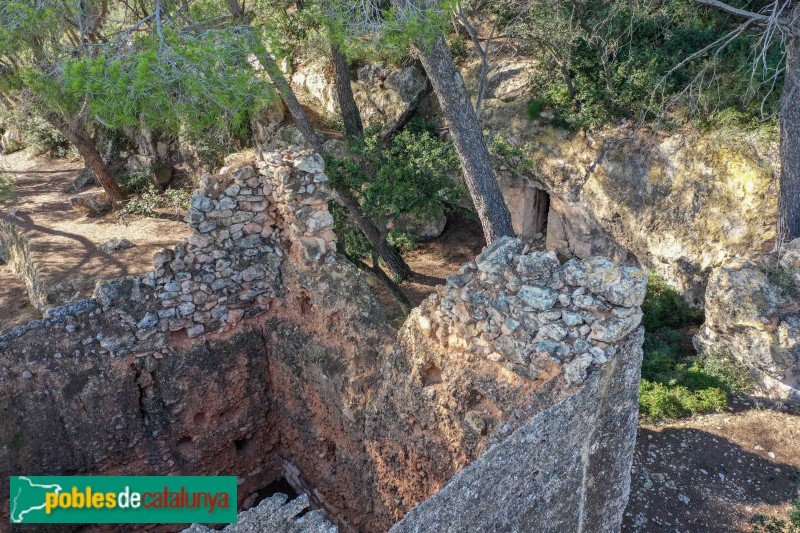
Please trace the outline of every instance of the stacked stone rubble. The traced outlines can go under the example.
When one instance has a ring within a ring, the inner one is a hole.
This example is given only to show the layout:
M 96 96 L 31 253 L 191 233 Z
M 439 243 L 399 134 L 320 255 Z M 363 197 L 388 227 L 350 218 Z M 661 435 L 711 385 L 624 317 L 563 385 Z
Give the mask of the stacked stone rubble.
M 318 261 L 328 253 L 337 251 L 333 231 L 333 219 L 327 207 L 332 194 L 328 184 L 328 178 L 324 172 L 324 162 L 321 156 L 313 151 L 290 148 L 281 153 L 258 150 L 257 166 L 266 183 L 270 183 L 275 204 L 283 220 L 283 226 L 289 240 L 298 245 L 303 261 Z
M 641 270 L 623 266 L 604 258 L 595 257 L 580 261 L 571 260 L 560 266 L 555 254 L 526 250 L 520 241 L 507 237 L 497 241 L 457 274 L 446 277 L 446 286 L 441 286 L 415 312 L 418 324 L 445 345 L 470 352 L 493 361 L 505 363 L 508 368 L 525 377 L 535 379 L 555 364 L 564 368 L 565 376 L 570 383 L 583 382 L 590 365 L 604 363 L 615 355 L 615 345 L 638 326 L 642 315 L 641 308 L 647 279 Z

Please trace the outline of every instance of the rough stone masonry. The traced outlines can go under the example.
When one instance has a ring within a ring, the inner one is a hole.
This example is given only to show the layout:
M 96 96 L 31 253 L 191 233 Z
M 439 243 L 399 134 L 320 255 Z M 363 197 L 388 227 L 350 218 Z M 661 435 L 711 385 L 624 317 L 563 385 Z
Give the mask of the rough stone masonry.
M 328 204 L 331 197 L 321 158 L 313 153 L 292 148 L 278 152 L 259 151 L 255 164 L 243 164 L 220 175 L 204 177 L 186 218 L 194 231 L 188 241 L 155 255 L 153 273 L 99 285 L 93 298 L 53 310 L 47 317 L 0 336 L 0 474 L 223 474 L 239 476 L 240 506 L 256 504 L 259 490 L 284 477 L 342 531 L 618 531 L 627 498 L 635 433 L 642 334 L 639 322 L 646 281 L 642 272 L 598 257 L 560 264 L 554 255 L 525 249 L 516 239 L 501 239 L 452 277 L 413 312 L 398 332 L 389 325 L 361 273 L 336 253 Z M 7 513 L 7 486 L 0 486 L 0 513 Z M 272 502 L 253 515 L 268 520 Z

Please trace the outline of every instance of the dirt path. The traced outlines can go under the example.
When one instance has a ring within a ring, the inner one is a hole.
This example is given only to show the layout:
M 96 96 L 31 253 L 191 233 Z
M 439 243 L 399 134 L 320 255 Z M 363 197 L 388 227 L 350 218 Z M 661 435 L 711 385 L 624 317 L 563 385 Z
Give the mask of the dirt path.
M 33 307 L 30 303 L 25 285 L 19 277 L 11 271 L 9 267 L 4 265 L 0 265 L 0 331 L 8 329 L 24 324 L 41 316 L 37 309 Z
M 412 306 L 417 306 L 434 290 L 436 285 L 444 284 L 446 275 L 457 273 L 460 267 L 473 260 L 486 245 L 481 225 L 477 217 L 469 218 L 457 214 L 449 217 L 446 228 L 442 235 L 432 241 L 421 243 L 417 250 L 404 254 L 404 258 L 415 274 L 400 286 Z
M 79 163 L 41 157 L 33 158 L 23 151 L 3 157 L 2 172 L 14 179 L 12 205 L 0 210 L 0 215 L 21 227 L 30 240 L 31 251 L 42 279 L 47 286 L 65 286 L 67 300 L 90 296 L 96 280 L 143 274 L 152 268 L 152 254 L 164 247 L 172 246 L 188 233 L 188 227 L 181 221 L 146 218 L 135 219 L 127 226 L 121 225 L 113 215 L 96 218 L 88 218 L 72 210 L 69 204 L 69 194 L 63 192 L 83 166 Z M 126 238 L 137 246 L 108 255 L 99 250 L 97 245 L 114 237 Z M 0 309 L 8 308 L 9 302 L 0 300 Z
M 741 411 L 701 416 L 686 420 L 656 425 L 644 425 L 639 428 L 632 475 L 631 499 L 626 512 L 623 531 L 648 532 L 716 532 L 751 531 L 748 523 L 754 514 L 785 515 L 792 499 L 797 497 L 800 489 L 800 415 L 743 406 Z

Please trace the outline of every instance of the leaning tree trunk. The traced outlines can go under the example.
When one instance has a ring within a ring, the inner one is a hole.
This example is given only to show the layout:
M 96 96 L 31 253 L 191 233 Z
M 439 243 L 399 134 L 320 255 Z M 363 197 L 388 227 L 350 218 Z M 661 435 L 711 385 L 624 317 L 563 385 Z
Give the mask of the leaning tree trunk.
M 800 236 L 800 37 L 791 37 L 786 44 L 786 61 L 784 85 L 781 100 L 780 116 L 781 130 L 780 158 L 781 162 L 781 173 L 779 187 L 777 242 L 778 249 L 784 244 Z
M 354 98 L 351 85 L 349 65 L 346 56 L 337 43 L 331 43 L 331 53 L 335 76 L 335 86 L 341 115 L 343 120 L 345 132 L 348 137 L 355 138 L 363 134 L 363 126 L 359 110 Z
M 249 30 L 251 41 L 252 51 L 267 73 L 305 139 L 317 153 L 323 153 L 322 143 L 290 85 L 284 76 L 274 59 L 260 41 L 243 10 L 236 0 L 228 0 L 229 8 L 232 16 Z M 381 239 L 380 233 L 366 216 L 357 200 L 348 191 L 337 188 L 335 192 L 342 203 L 348 210 L 350 215 L 368 240 L 373 249 L 381 258 L 397 279 L 406 279 L 413 273 L 402 258 L 388 243 L 385 239 Z
M 357 199 L 345 188 L 336 189 L 336 194 L 340 201 L 348 210 L 350 215 L 357 226 L 365 236 L 369 242 L 374 253 L 381 258 L 396 279 L 401 280 L 409 278 L 413 273 L 411 269 L 397 251 L 387 243 L 385 236 L 378 229 L 364 214 Z
M 305 139 L 317 152 L 322 152 L 322 143 L 315 131 L 307 115 L 303 109 L 292 89 L 276 62 L 259 38 L 249 19 L 239 4 L 237 0 L 228 0 L 229 10 L 234 19 L 243 25 L 249 34 L 251 50 L 264 69 Z
M 502 236 L 514 236 L 510 213 L 499 188 L 483 133 L 461 77 L 456 69 L 444 39 L 440 36 L 431 43 L 418 47 L 419 56 L 429 78 L 448 123 L 462 168 L 466 184 L 469 190 L 482 224 L 486 241 L 490 244 Z
M 126 196 L 116 181 L 91 138 L 83 132 L 77 131 L 60 117 L 54 114 L 47 114 L 46 118 L 78 151 L 83 158 L 85 163 L 93 172 L 97 181 L 109 196 L 113 204 L 117 204 L 126 200 Z

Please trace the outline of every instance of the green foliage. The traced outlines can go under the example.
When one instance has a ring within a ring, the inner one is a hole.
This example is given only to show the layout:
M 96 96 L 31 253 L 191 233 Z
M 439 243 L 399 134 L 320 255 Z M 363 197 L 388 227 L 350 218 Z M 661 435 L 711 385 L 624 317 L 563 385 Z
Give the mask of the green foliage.
M 532 99 L 529 103 L 527 109 L 528 114 L 531 119 L 538 119 L 541 113 L 547 105 L 546 101 L 542 99 Z
M 334 202 L 328 205 L 334 220 L 334 225 L 333 230 L 336 237 L 337 245 L 337 249 L 347 257 L 353 259 L 358 259 L 369 258 L 371 255 L 371 247 L 368 241 L 362 232 L 352 222 L 346 208 Z M 330 172 L 327 167 L 325 171 Z
M 458 34 L 452 34 L 447 37 L 447 42 L 451 55 L 455 61 L 468 57 L 469 51 L 469 44 L 466 38 Z
M 797 285 L 792 274 L 776 266 L 767 268 L 765 271 L 768 282 L 781 288 L 785 294 L 792 298 L 800 297 L 800 289 Z
M 773 516 L 769 516 L 762 514 L 757 514 L 750 520 L 751 532 L 754 533 L 800 533 L 800 497 L 792 501 L 792 506 L 787 520 Z
M 12 175 L 0 171 L 0 205 L 8 205 L 14 203 L 14 187 L 15 181 Z
M 137 172 L 139 173 L 126 174 L 118 178 L 119 185 L 125 189 L 130 194 L 140 194 L 145 192 L 152 187 L 152 176 L 145 172 Z
M 401 252 L 409 252 L 417 249 L 419 245 L 419 238 L 415 233 L 406 231 L 396 230 L 389 231 L 387 238 L 387 242 L 396 249 Z
M 734 360 L 730 354 L 724 353 L 707 354 L 691 357 L 683 353 L 684 336 L 679 330 L 698 323 L 702 320 L 702 314 L 688 306 L 676 291 L 670 287 L 660 278 L 651 275 L 645 300 L 642 307 L 644 315 L 642 322 L 646 330 L 643 348 L 642 381 L 640 389 L 640 412 L 647 419 L 653 421 L 678 418 L 697 414 L 720 411 L 727 406 L 729 395 L 733 392 L 746 393 L 753 389 L 753 380 L 748 371 Z
M 330 156 L 326 157 L 326 170 L 333 183 L 338 187 L 346 187 L 359 199 L 366 214 L 380 227 L 384 227 L 390 222 L 396 221 L 401 214 L 407 214 L 421 218 L 438 215 L 445 206 L 457 204 L 466 194 L 464 188 L 453 181 L 450 176 L 458 169 L 458 161 L 452 144 L 438 140 L 426 131 L 415 131 L 406 128 L 385 143 L 377 135 L 367 136 L 355 143 L 352 149 L 356 157 L 339 158 Z
M 452 143 L 437 140 L 422 123 L 413 120 L 406 128 L 387 141 L 382 141 L 378 135 L 368 134 L 351 146 L 352 155 L 345 157 L 326 156 L 326 172 L 334 186 L 347 188 L 360 202 L 364 212 L 381 231 L 399 220 L 401 214 L 423 219 L 439 215 L 466 197 L 466 190 L 450 177 L 458 170 L 458 161 Z M 334 228 L 340 249 L 350 258 L 367 258 L 371 256 L 371 247 L 361 232 L 352 224 L 345 209 L 333 206 Z M 387 231 L 387 241 L 400 252 L 416 249 L 418 241 L 417 236 L 398 230 Z
M 151 183 L 139 196 L 131 198 L 125 206 L 115 213 L 120 223 L 127 224 L 130 216 L 139 216 L 157 218 L 162 215 L 162 211 L 170 211 L 176 215 L 182 211 L 188 209 L 191 196 L 191 190 L 187 189 L 168 189 L 162 192 L 157 190 Z
M 516 172 L 521 173 L 531 170 L 534 164 L 525 150 L 511 143 L 502 136 L 498 134 L 493 134 L 485 133 L 489 138 L 488 147 L 490 154 L 503 157 L 510 163 L 515 164 L 515 168 Z
M 37 156 L 45 154 L 49 155 L 53 157 L 63 158 L 67 156 L 69 149 L 69 144 L 64 136 L 40 115 L 30 108 L 19 108 L 14 112 L 14 117 L 17 126 L 24 134 L 26 141 L 28 151 L 33 155 Z
M 677 328 L 686 325 L 699 324 L 703 319 L 702 311 L 691 308 L 683 299 L 681 295 L 667 284 L 665 280 L 654 274 L 650 274 L 648 281 L 647 292 L 642 308 L 644 314 L 642 325 L 649 331 L 654 331 L 660 328 Z
M 775 113 L 781 89 L 780 79 L 773 88 L 771 80 L 763 81 L 781 66 L 782 51 L 777 42 L 766 50 L 764 70 L 750 68 L 754 59 L 753 48 L 758 42 L 758 31 L 745 32 L 715 54 L 715 47 L 671 72 L 674 67 L 696 52 L 703 50 L 738 25 L 737 19 L 718 10 L 701 6 L 693 0 L 676 0 L 668 2 L 642 2 L 582 0 L 573 1 L 540 0 L 540 4 L 515 22 L 515 32 L 527 53 L 544 58 L 533 76 L 532 93 L 555 108 L 556 122 L 571 129 L 595 129 L 621 119 L 658 118 L 661 103 L 666 102 L 665 126 L 692 121 L 711 130 L 734 117 L 742 126 L 754 127 L 761 114 L 763 101 L 766 114 Z M 574 98 L 570 96 L 560 65 L 566 64 L 574 90 Z M 608 88 L 601 50 L 605 53 L 612 87 Z M 690 83 L 695 84 L 692 91 L 685 90 Z
M 640 389 L 640 411 L 647 419 L 654 420 L 672 419 L 699 414 L 721 411 L 727 406 L 727 396 L 723 390 L 715 388 L 692 390 L 685 386 L 673 384 L 668 385 L 643 379 Z
M 255 75 L 247 60 L 252 41 L 237 28 L 204 32 L 200 37 L 167 30 L 164 42 L 154 36 L 139 38 L 133 51 L 121 56 L 108 54 L 90 58 L 73 58 L 64 62 L 65 93 L 75 99 L 87 98 L 92 114 L 108 126 L 118 128 L 144 125 L 157 125 L 162 132 L 182 133 L 185 138 L 193 139 L 223 131 L 237 134 L 248 133 L 251 115 L 270 102 L 273 95 L 270 84 Z
M 736 361 L 730 353 L 724 352 L 715 352 L 717 353 L 699 355 L 696 359 L 696 365 L 700 368 L 708 375 L 722 382 L 726 390 L 745 394 L 752 391 L 756 383 L 751 373 L 742 365 Z

